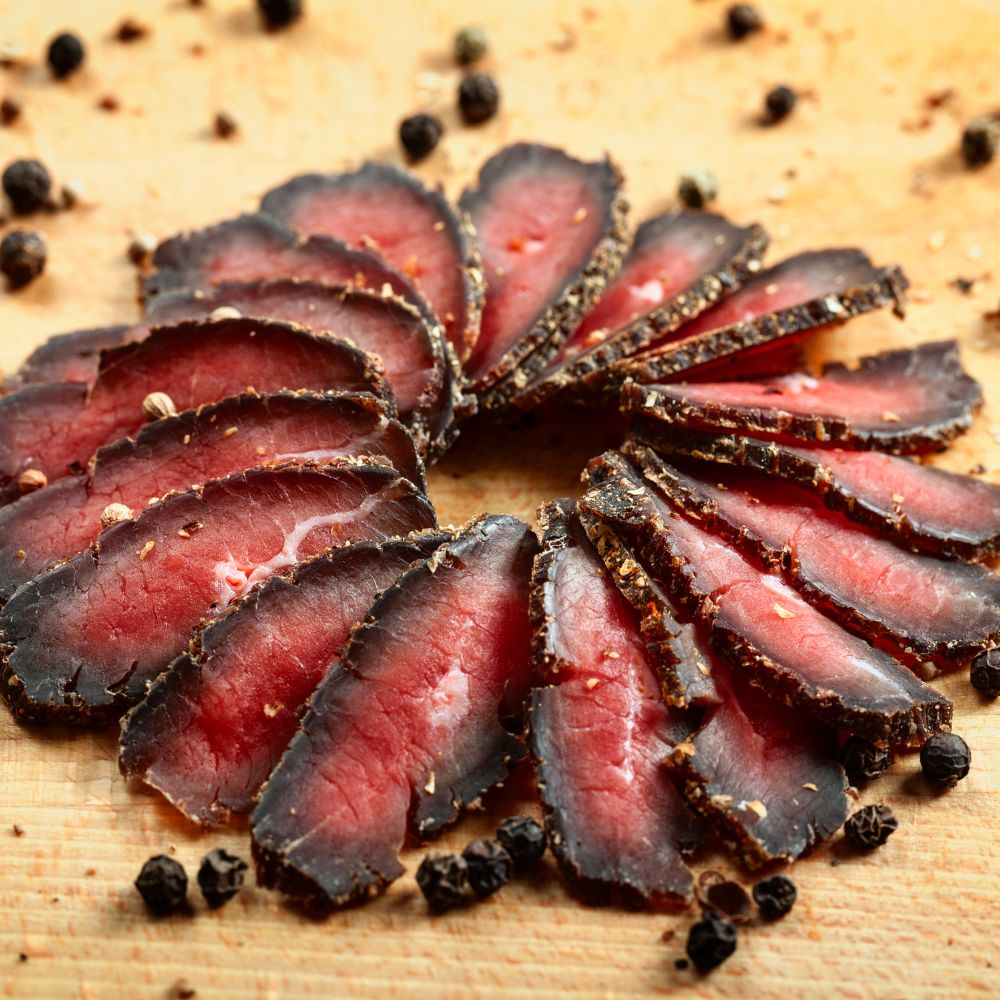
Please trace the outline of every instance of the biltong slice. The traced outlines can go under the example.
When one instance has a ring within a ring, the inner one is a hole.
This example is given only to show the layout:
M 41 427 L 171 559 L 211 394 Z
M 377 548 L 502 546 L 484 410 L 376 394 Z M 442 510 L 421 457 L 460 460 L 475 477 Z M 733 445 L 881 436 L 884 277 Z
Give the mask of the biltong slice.
M 801 446 L 737 435 L 678 430 L 655 421 L 638 421 L 631 431 L 636 439 L 662 453 L 676 453 L 723 464 L 744 467 L 799 484 L 816 492 L 830 509 L 842 512 L 853 521 L 868 525 L 908 546 L 955 558 L 982 559 L 1000 552 L 1000 486 L 923 464 L 910 458 L 873 452 Z
M 0 682 L 16 716 L 23 719 L 59 718 L 79 722 L 102 722 L 143 697 L 148 682 L 154 680 L 184 647 L 190 633 L 203 619 L 217 614 L 256 583 L 305 558 L 357 540 L 387 538 L 434 526 L 434 509 L 416 488 L 387 467 L 343 459 L 324 465 L 300 465 L 253 469 L 162 499 L 134 519 L 109 526 L 92 548 L 19 588 L 0 614 L 0 645 L 4 653 Z
M 964 659 L 1000 640 L 1000 576 L 980 566 L 909 552 L 866 528 L 854 525 L 802 489 L 746 471 L 668 462 L 644 446 L 626 445 L 625 453 L 676 507 L 765 567 L 779 572 L 813 604 L 873 641 L 888 640 L 910 655 Z
M 901 314 L 904 293 L 909 283 L 898 267 L 876 268 L 860 249 L 851 248 L 809 252 L 796 255 L 758 274 L 730 296 L 635 355 L 590 376 L 587 381 L 596 387 L 615 388 L 630 379 L 641 384 L 670 381 L 705 364 L 787 338 L 798 337 L 889 305 Z
M 376 600 L 365 623 L 356 629 L 344 653 L 313 696 L 301 729 L 264 787 L 250 822 L 259 883 L 279 889 L 321 909 L 373 896 L 404 871 L 397 856 L 408 829 L 418 840 L 437 835 L 506 775 L 510 764 L 526 752 L 521 734 L 532 674 L 527 590 L 537 541 L 529 526 L 508 515 L 478 517 L 426 561 L 409 570 Z
M 671 596 L 697 618 L 707 623 L 715 649 L 768 695 L 836 727 L 878 743 L 917 745 L 950 723 L 952 704 L 917 679 L 912 672 L 883 650 L 876 649 L 819 612 L 776 576 L 761 572 L 725 542 L 672 510 L 618 453 L 610 453 L 594 461 L 591 479 L 598 481 L 578 504 L 582 523 L 600 553 L 627 538 L 649 569 L 671 587 Z
M 694 880 L 682 857 L 700 842 L 700 827 L 679 796 L 661 762 L 675 743 L 690 734 L 689 723 L 662 703 L 654 661 L 641 634 L 635 613 L 613 584 L 579 524 L 572 500 L 546 503 L 539 512 L 544 531 L 543 548 L 534 565 L 531 604 L 536 670 L 550 684 L 533 692 L 530 713 L 530 740 L 550 844 L 568 880 L 590 900 L 678 904 L 691 900 Z
M 526 389 L 514 401 L 521 408 L 534 407 L 566 387 L 623 357 L 631 355 L 693 319 L 717 301 L 741 287 L 759 268 L 770 238 L 758 224 L 739 228 L 721 216 L 706 212 L 670 212 L 645 221 L 638 228 L 630 252 L 616 278 L 610 282 L 600 300 Z
M 467 359 L 477 340 L 484 296 L 484 281 L 474 234 L 467 216 L 459 215 L 440 190 L 427 188 L 414 174 L 389 164 L 367 161 L 357 170 L 345 173 L 299 175 L 268 192 L 262 200 L 261 211 L 308 235 L 325 234 L 352 244 L 375 248 L 396 268 L 412 279 L 435 311 L 460 362 Z
M 626 245 L 625 222 L 628 206 L 621 192 L 622 177 L 609 159 L 588 163 L 572 158 L 560 149 L 524 142 L 503 149 L 482 165 L 477 188 L 464 191 L 459 206 L 469 214 L 478 236 L 486 282 L 486 300 L 477 343 L 465 367 L 483 406 L 500 407 L 527 385 L 595 303 L 621 264 Z
M 983 399 L 979 384 L 962 369 L 957 343 L 946 341 L 887 351 L 861 359 L 854 369 L 838 363 L 826 365 L 818 378 L 802 372 L 757 382 L 690 383 L 625 386 L 621 405 L 628 412 L 693 429 L 733 430 L 749 434 L 902 453 L 938 450 L 969 426 Z
M 117 325 L 75 331 L 52 336 L 32 352 L 23 364 L 7 382 L 7 389 L 15 389 L 25 384 L 63 382 L 76 382 L 91 383 L 97 372 L 100 351 L 121 345 L 127 339 L 130 329 L 129 325 Z
M 90 389 L 79 383 L 28 386 L 0 400 L 0 486 L 9 483 L 24 468 L 40 469 L 51 481 L 67 474 L 73 465 L 85 465 L 98 448 L 139 430 L 144 423 L 143 402 L 149 393 L 165 393 L 178 411 L 210 403 L 253 387 L 258 392 L 305 389 L 317 391 L 338 390 L 390 396 L 376 359 L 343 341 L 312 334 L 296 326 L 240 318 L 181 323 L 155 330 L 146 340 L 103 352 L 97 380 Z
M 65 477 L 0 509 L 0 603 L 10 597 L 15 589 L 54 564 L 74 556 L 93 544 L 102 529 L 102 515 L 109 504 L 122 504 L 137 514 L 155 498 L 256 466 L 301 461 L 325 461 L 340 457 L 365 457 L 387 462 L 419 488 L 424 489 L 423 468 L 406 428 L 389 416 L 384 403 L 372 395 L 325 394 L 284 392 L 266 395 L 245 394 L 148 424 L 133 438 L 124 438 L 97 451 L 85 475 Z
M 401 539 L 348 545 L 302 563 L 287 572 L 269 578 L 232 605 L 224 615 L 195 632 L 186 651 L 153 683 L 145 698 L 123 719 L 119 764 L 124 775 L 140 777 L 195 822 L 212 825 L 252 810 L 254 795 L 276 765 L 294 735 L 310 694 L 325 676 L 356 623 L 363 620 L 378 593 L 389 587 L 414 561 L 426 559 L 451 536 L 440 532 L 426 532 Z

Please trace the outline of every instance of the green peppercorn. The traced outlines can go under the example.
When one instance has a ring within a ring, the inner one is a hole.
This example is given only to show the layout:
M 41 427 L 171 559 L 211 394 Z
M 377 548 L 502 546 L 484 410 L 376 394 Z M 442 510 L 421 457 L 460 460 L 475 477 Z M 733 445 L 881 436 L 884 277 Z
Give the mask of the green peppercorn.
M 489 47 L 488 38 L 483 28 L 479 26 L 470 26 L 462 29 L 455 35 L 453 49 L 455 61 L 460 65 L 465 66 L 470 65 L 480 60 L 488 53 Z
M 696 167 L 686 171 L 681 175 L 678 186 L 678 196 L 683 203 L 692 208 L 701 208 L 715 199 L 718 194 L 718 184 L 714 175 L 707 169 Z

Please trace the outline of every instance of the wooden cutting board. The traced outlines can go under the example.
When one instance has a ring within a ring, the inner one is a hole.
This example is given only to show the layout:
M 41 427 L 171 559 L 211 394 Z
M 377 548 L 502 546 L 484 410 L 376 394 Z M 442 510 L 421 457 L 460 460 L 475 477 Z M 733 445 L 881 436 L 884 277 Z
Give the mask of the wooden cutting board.
M 1000 5 L 990 0 L 790 2 L 760 0 L 771 26 L 764 35 L 734 46 L 721 33 L 724 3 L 640 2 L 341 3 L 306 0 L 309 18 L 289 33 L 262 34 L 248 0 L 211 0 L 200 10 L 180 0 L 145 3 L 2 0 L 0 40 L 25 44 L 34 65 L 0 72 L 0 92 L 25 99 L 23 121 L 0 131 L 0 160 L 36 154 L 63 180 L 81 179 L 89 202 L 74 211 L 32 219 L 50 241 L 46 276 L 21 293 L 0 295 L 0 366 L 9 371 L 48 334 L 135 316 L 134 277 L 124 253 L 131 232 L 171 233 L 250 209 L 264 189 L 298 171 L 349 166 L 368 156 L 398 161 L 394 130 L 401 115 L 426 105 L 442 112 L 448 135 L 419 173 L 457 193 L 483 158 L 510 140 L 544 140 L 588 157 L 610 150 L 626 172 L 636 219 L 670 205 L 679 171 L 692 164 L 709 165 L 721 180 L 719 207 L 738 221 L 760 220 L 774 236 L 771 260 L 801 248 L 859 243 L 879 261 L 903 263 L 915 286 L 907 319 L 869 316 L 819 340 L 816 357 L 850 359 L 864 352 L 941 337 L 959 337 L 967 366 L 984 384 L 988 402 L 974 429 L 938 461 L 1000 482 L 1000 324 L 984 316 L 1000 299 L 1000 164 L 969 173 L 956 152 L 962 120 L 1000 105 L 996 66 Z M 198 833 L 155 796 L 123 784 L 116 769 L 114 735 L 19 728 L 0 709 L 0 979 L 5 997 L 177 997 L 182 979 L 202 997 L 467 996 L 623 997 L 651 994 L 734 997 L 829 996 L 899 998 L 1000 995 L 1000 960 L 996 955 L 1000 861 L 1000 748 L 994 707 L 973 696 L 964 669 L 941 681 L 975 757 L 970 777 L 947 795 L 930 794 L 910 756 L 863 797 L 892 804 L 902 826 L 888 845 L 868 858 L 849 856 L 833 844 L 793 868 L 801 902 L 783 924 L 743 932 L 737 955 L 707 980 L 676 969 L 690 917 L 584 907 L 568 895 L 552 864 L 475 909 L 430 919 L 409 875 L 367 907 L 313 922 L 266 891 L 250 887 L 222 911 L 160 920 L 148 918 L 130 882 L 148 855 L 169 849 L 194 873 L 202 853 L 217 845 L 248 855 L 246 830 Z M 539 501 L 575 491 L 582 462 L 608 441 L 572 421 L 470 433 L 431 474 L 431 494 L 445 522 L 490 509 L 532 517 Z M 452 32 L 472 18 L 488 27 L 495 53 L 488 63 L 503 88 L 503 113 L 486 127 L 462 129 L 451 106 L 458 76 L 448 57 Z M 53 84 L 38 60 L 50 35 L 65 27 L 81 31 L 90 50 L 86 69 L 66 84 Z M 530 804 L 530 779 L 522 774 L 442 843 L 453 849 Z M 806 92 L 792 119 L 764 129 L 756 121 L 765 90 L 785 80 Z M 153 35 L 129 46 L 112 39 L 116 23 L 130 12 L 150 23 Z M 224 107 L 240 122 L 239 136 L 223 142 L 212 135 L 212 117 Z M 977 279 L 974 296 L 963 296 L 951 284 L 959 276 Z M 116 114 L 97 109 L 104 94 L 120 100 Z

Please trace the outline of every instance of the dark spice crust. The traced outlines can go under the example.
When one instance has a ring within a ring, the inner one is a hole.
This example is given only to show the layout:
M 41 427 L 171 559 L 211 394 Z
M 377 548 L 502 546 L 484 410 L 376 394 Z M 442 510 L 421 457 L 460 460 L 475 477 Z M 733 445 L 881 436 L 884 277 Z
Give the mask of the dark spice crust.
M 718 609 L 710 597 L 697 590 L 685 560 L 675 557 L 668 542 L 669 531 L 656 510 L 638 473 L 617 453 L 608 453 L 592 462 L 603 482 L 592 488 L 578 504 L 580 520 L 599 553 L 629 540 L 647 568 L 651 567 L 676 600 L 709 626 L 712 645 L 722 658 L 744 672 L 752 684 L 783 703 L 878 744 L 920 745 L 931 734 L 950 726 L 953 705 L 927 687 L 924 702 L 915 704 L 909 712 L 879 713 L 847 704 L 833 691 L 815 691 L 810 697 L 782 667 L 741 637 L 718 627 L 714 621 Z
M 901 422 L 890 428 L 858 428 L 850 417 L 793 414 L 776 407 L 739 408 L 713 402 L 704 404 L 674 398 L 654 385 L 626 384 L 621 392 L 621 406 L 624 412 L 661 421 L 665 424 L 704 425 L 754 434 L 777 435 L 826 444 L 845 444 L 851 447 L 899 453 L 913 453 L 943 449 L 949 441 L 968 428 L 982 403 L 981 387 L 962 367 L 957 346 L 954 340 L 889 351 L 862 359 L 855 370 L 838 363 L 825 365 L 822 375 L 866 380 L 922 377 L 928 382 L 939 382 L 948 386 L 953 411 L 935 415 L 931 413 L 924 423 L 908 425 Z
M 80 377 L 84 368 L 92 370 L 91 378 L 96 374 L 99 354 L 101 350 L 121 344 L 130 328 L 128 324 L 80 330 L 52 336 L 33 351 L 19 369 L 8 378 L 4 386 L 4 391 L 14 390 L 25 384 L 64 381 L 83 381 Z M 71 366 L 72 380 L 66 377 Z
M 721 299 L 735 291 L 760 270 L 761 262 L 770 240 L 769 236 L 759 224 L 753 224 L 737 231 L 741 238 L 731 257 L 722 268 L 699 277 L 695 282 L 650 312 L 638 318 L 600 343 L 576 356 L 554 370 L 542 381 L 529 387 L 513 399 L 514 405 L 521 409 L 534 408 L 561 391 L 605 369 L 618 360 L 635 354 L 654 340 L 679 328 Z M 645 227 L 658 222 L 667 217 L 659 217 L 643 224 L 636 235 L 635 248 L 640 248 Z
M 599 298 L 622 264 L 627 248 L 627 218 L 629 205 L 622 191 L 623 178 L 617 166 L 608 158 L 598 162 L 586 163 L 573 159 L 561 150 L 534 144 L 520 143 L 508 147 L 488 161 L 480 172 L 477 189 L 466 189 L 460 200 L 460 207 L 472 217 L 478 203 L 489 198 L 492 186 L 500 180 L 508 169 L 517 170 L 526 160 L 561 161 L 568 170 L 584 171 L 595 190 L 596 198 L 606 205 L 599 239 L 585 264 L 568 278 L 558 296 L 535 321 L 522 338 L 510 347 L 494 368 L 471 386 L 479 396 L 480 406 L 486 410 L 504 409 L 544 366 Z
M 631 381 L 643 384 L 674 380 L 676 376 L 706 363 L 785 338 L 801 335 L 826 326 L 843 323 L 854 317 L 892 304 L 895 312 L 902 316 L 905 289 L 910 284 L 900 268 L 891 266 L 877 271 L 870 282 L 762 316 L 749 321 L 705 332 L 618 362 L 586 379 L 585 387 L 592 391 L 611 392 Z
M 964 560 L 979 560 L 993 556 L 1000 550 L 1000 533 L 972 538 L 940 533 L 930 528 L 918 528 L 899 510 L 879 506 L 867 498 L 855 495 L 840 484 L 833 469 L 778 442 L 730 434 L 715 434 L 665 426 L 657 421 L 641 419 L 631 429 L 631 440 L 664 454 L 676 453 L 701 460 L 747 468 L 808 487 L 817 493 L 829 509 L 842 513 L 851 520 L 874 528 L 913 548 Z

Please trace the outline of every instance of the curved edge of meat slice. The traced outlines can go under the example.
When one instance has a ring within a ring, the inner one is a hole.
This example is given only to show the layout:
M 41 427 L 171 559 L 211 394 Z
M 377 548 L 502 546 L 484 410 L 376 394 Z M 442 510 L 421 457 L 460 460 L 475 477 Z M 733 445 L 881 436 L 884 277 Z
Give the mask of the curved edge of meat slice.
M 5 391 L 12 391 L 26 384 L 41 383 L 72 382 L 91 383 L 96 375 L 101 351 L 124 344 L 131 328 L 127 325 L 117 325 L 75 331 L 51 336 L 31 353 L 22 365 L 5 383 Z

